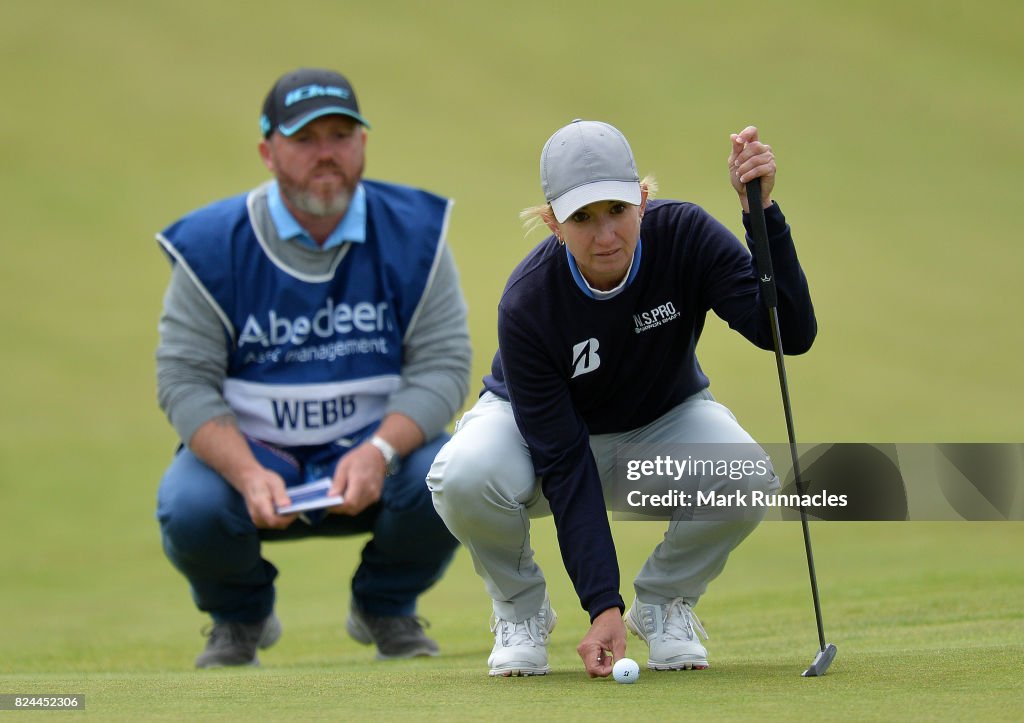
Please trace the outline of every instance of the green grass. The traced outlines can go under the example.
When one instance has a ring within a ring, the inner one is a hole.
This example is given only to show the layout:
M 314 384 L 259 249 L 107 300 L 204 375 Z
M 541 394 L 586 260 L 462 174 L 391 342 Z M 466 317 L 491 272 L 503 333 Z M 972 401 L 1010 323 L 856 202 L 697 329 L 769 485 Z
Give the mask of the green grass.
M 800 679 L 817 646 L 798 526 L 767 523 L 740 549 L 698 608 L 711 639 L 712 670 L 695 675 L 645 675 L 632 688 L 586 679 L 573 651 L 586 626 L 561 567 L 548 520 L 538 524 L 536 544 L 561 618 L 551 651 L 554 675 L 540 680 L 489 680 L 482 674 L 490 642 L 487 600 L 464 552 L 421 605 L 446 653 L 440 660 L 379 664 L 341 631 L 357 543 L 315 541 L 269 548 L 280 569 L 279 608 L 287 632 L 259 669 L 198 675 L 189 669 L 204 621 L 160 550 L 153 512 L 156 484 L 176 441 L 155 403 L 153 352 L 167 265 L 152 239 L 154 232 L 194 206 L 250 187 L 267 177 L 256 153 L 258 108 L 273 77 L 298 64 L 336 65 L 350 76 L 372 124 L 367 175 L 428 187 L 457 199 L 450 234 L 470 308 L 475 380 L 486 371 L 495 343 L 494 309 L 507 272 L 539 238 L 524 238 L 515 212 L 538 201 L 537 157 L 544 138 L 574 116 L 609 120 L 629 136 L 642 172 L 657 175 L 663 197 L 693 199 L 738 231 L 737 205 L 724 172 L 729 132 L 755 122 L 778 153 L 777 199 L 789 215 L 822 327 L 812 353 L 786 362 L 800 441 L 1024 442 L 1022 249 L 1016 191 L 1024 150 L 1015 140 L 1024 114 L 1019 36 L 1024 6 L 1012 1 L 716 3 L 489 2 L 154 2 L 41 0 L 0 5 L 0 74 L 6 94 L 0 120 L 0 194 L 4 208 L 0 294 L 0 639 L 0 692 L 84 692 L 95 718 L 495 718 L 659 718 L 1013 719 L 1022 707 L 1024 531 L 1020 523 L 817 524 L 813 528 L 828 636 L 840 653 L 825 679 Z M 712 318 L 699 351 L 717 394 L 759 441 L 785 440 L 774 363 Z M 616 522 L 625 585 L 659 535 L 657 527 Z
M 1024 593 L 1019 558 L 1024 532 L 1021 525 L 990 523 L 905 523 L 818 524 L 813 527 L 828 639 L 840 652 L 826 677 L 806 680 L 798 675 L 813 658 L 817 644 L 798 525 L 766 522 L 738 551 L 697 609 L 709 633 L 712 668 L 705 672 L 643 673 L 634 687 L 586 678 L 574 650 L 586 624 L 556 557 L 549 519 L 536 523 L 536 541 L 560 618 L 551 647 L 552 676 L 532 679 L 489 679 L 485 663 L 492 639 L 486 625 L 489 606 L 463 550 L 444 581 L 426 596 L 421 606 L 444 650 L 442 659 L 383 662 L 344 635 L 345 580 L 358 546 L 318 541 L 270 546 L 269 555 L 281 568 L 278 610 L 286 629 L 278 645 L 262 654 L 262 669 L 192 672 L 188 665 L 201 646 L 201 617 L 189 609 L 181 583 L 153 548 L 147 565 L 107 566 L 77 580 L 17 585 L 24 606 L 0 645 L 0 688 L 6 692 L 85 692 L 88 715 L 104 719 L 160 718 L 263 719 L 350 717 L 356 719 L 494 719 L 496 709 L 513 711 L 516 718 L 578 720 L 601 714 L 656 719 L 660 717 L 801 719 L 823 714 L 845 720 L 915 718 L 930 719 L 1011 719 L 1024 701 L 1019 675 L 1024 655 L 1024 616 L 1018 604 Z M 657 523 L 615 523 L 626 581 L 660 535 Z M 644 647 L 632 638 L 628 653 L 644 661 Z

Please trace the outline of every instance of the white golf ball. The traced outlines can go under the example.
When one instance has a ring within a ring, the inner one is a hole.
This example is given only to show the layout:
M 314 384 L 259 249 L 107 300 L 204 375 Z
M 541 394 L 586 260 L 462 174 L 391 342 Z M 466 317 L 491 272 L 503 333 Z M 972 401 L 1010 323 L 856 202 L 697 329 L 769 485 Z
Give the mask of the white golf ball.
M 618 683 L 629 684 L 635 683 L 639 676 L 640 670 L 636 661 L 629 658 L 623 658 L 615 662 L 612 672 L 613 677 Z

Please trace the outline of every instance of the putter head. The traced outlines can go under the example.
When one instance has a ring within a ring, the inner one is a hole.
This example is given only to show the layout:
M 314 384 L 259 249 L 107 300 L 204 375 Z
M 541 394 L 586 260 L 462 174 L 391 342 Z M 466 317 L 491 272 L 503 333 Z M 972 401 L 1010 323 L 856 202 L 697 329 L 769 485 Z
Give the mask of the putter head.
M 815 677 L 824 675 L 831 664 L 837 652 L 836 646 L 828 643 L 824 649 L 819 650 L 814 660 L 809 668 L 802 673 L 802 677 Z

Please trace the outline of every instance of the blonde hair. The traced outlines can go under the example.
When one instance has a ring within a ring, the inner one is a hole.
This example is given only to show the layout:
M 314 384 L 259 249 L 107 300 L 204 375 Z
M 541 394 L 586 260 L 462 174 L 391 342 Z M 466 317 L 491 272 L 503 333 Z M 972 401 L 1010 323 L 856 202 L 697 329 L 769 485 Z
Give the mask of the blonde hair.
M 519 217 L 523 222 L 527 236 L 540 226 L 545 226 L 556 221 L 550 202 L 525 208 L 519 212 Z M 648 201 L 656 195 L 658 188 L 657 182 L 653 175 L 647 175 L 640 180 L 641 191 L 647 191 Z

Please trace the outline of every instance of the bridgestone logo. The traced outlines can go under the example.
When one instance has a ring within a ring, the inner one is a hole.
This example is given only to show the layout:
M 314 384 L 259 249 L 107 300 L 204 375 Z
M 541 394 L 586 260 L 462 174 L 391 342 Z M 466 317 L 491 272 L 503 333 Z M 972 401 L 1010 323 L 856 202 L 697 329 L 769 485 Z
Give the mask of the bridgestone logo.
M 597 338 L 591 338 L 586 341 L 574 345 L 572 353 L 574 373 L 571 378 L 596 370 L 600 365 L 601 360 L 597 352 L 599 345 Z

